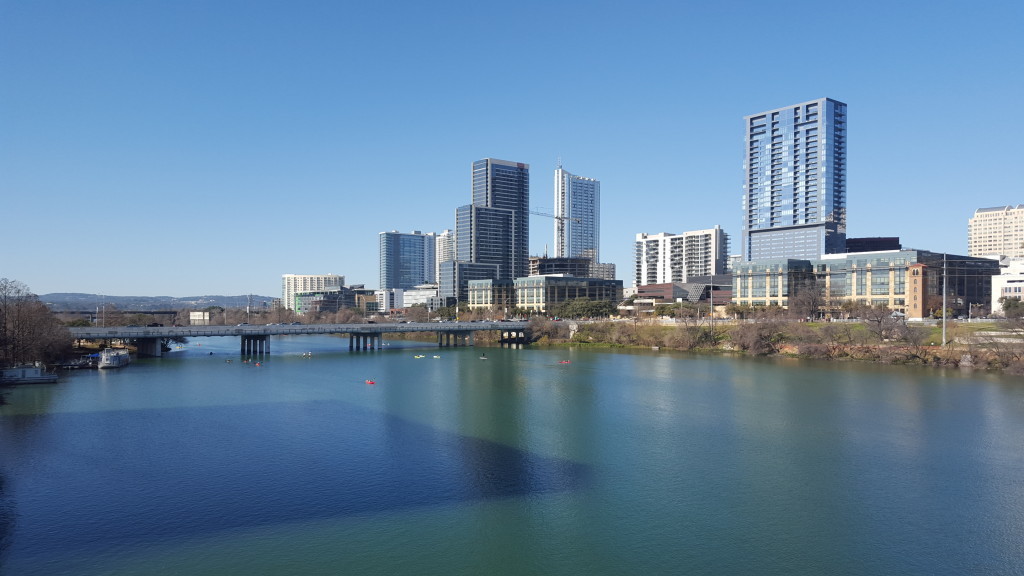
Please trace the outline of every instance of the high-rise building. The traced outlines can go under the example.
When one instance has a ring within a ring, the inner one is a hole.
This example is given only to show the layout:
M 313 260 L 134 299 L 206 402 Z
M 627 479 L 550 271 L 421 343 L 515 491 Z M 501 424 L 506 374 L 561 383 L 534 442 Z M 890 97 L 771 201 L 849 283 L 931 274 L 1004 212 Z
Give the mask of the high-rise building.
M 786 258 L 819 258 L 822 254 L 845 253 L 846 221 L 846 145 L 847 104 L 824 98 L 744 117 L 746 129 L 744 157 L 742 248 L 743 261 Z
M 729 244 L 728 236 L 718 225 L 711 229 L 685 232 L 681 234 L 671 234 L 667 233 L 653 234 L 640 233 L 636 235 L 635 286 L 676 282 L 688 282 L 690 278 L 720 275 L 727 273 Z
M 1011 258 L 1024 258 L 1024 205 L 1019 205 L 978 209 L 968 223 L 968 255 L 976 257 L 1003 256 Z
M 496 266 L 496 280 L 508 280 L 527 275 L 529 239 L 529 165 L 488 158 L 474 162 L 472 169 L 472 204 L 459 207 L 456 212 L 456 260 L 466 262 Z
M 559 165 L 554 174 L 554 216 L 555 238 L 555 258 L 587 258 L 596 263 L 599 262 L 600 224 L 600 180 L 574 175 L 565 170 Z
M 419 284 L 436 281 L 436 234 L 419 232 L 403 233 L 392 231 L 379 233 L 379 261 L 380 289 L 410 289 Z
M 323 292 L 340 290 L 344 285 L 344 276 L 332 274 L 320 275 L 307 275 L 286 274 L 282 275 L 282 306 L 289 310 L 297 310 L 296 298 L 298 294 L 312 292 Z
M 455 260 L 455 238 L 454 233 L 447 229 L 436 236 L 435 245 L 435 283 L 440 277 L 440 267 L 441 263 Z

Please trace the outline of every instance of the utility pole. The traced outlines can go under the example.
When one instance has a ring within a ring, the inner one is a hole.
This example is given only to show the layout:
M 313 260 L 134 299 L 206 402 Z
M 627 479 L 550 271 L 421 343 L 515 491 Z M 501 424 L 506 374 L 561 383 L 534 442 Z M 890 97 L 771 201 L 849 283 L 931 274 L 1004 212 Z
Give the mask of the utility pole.
M 709 310 L 710 314 L 710 325 L 713 339 L 714 335 L 714 308 L 713 293 L 714 289 L 713 278 L 712 274 L 712 281 L 709 287 L 709 296 L 710 306 Z
M 942 345 L 944 348 L 947 344 L 946 335 L 947 297 L 947 275 L 946 277 L 947 267 L 946 252 L 943 255 L 943 276 L 942 295 L 943 299 L 942 306 Z

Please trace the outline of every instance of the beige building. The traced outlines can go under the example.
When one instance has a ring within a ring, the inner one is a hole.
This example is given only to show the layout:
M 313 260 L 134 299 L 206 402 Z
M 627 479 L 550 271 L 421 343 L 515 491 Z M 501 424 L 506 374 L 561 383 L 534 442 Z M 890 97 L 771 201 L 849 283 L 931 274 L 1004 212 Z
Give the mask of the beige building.
M 622 299 L 622 281 L 597 278 L 581 278 L 564 275 L 546 275 L 516 278 L 513 282 L 488 280 L 469 280 L 469 309 L 496 309 L 506 313 L 516 309 L 526 310 L 536 313 L 542 313 L 553 307 L 572 300 L 584 298 L 594 301 L 606 301 L 617 303 Z
M 515 299 L 517 308 L 539 313 L 547 311 L 555 306 L 577 299 L 585 298 L 594 301 L 607 301 L 617 304 L 622 300 L 622 281 L 593 278 L 581 278 L 559 275 L 520 277 L 514 280 Z
M 814 303 L 823 313 L 834 312 L 845 302 L 886 307 L 914 319 L 924 318 L 943 309 L 943 276 L 945 271 L 946 307 L 956 315 L 968 315 L 974 306 L 988 305 L 992 291 L 992 276 L 998 273 L 998 262 L 990 259 L 951 255 L 917 250 L 895 250 L 874 252 L 827 255 L 815 260 L 789 259 L 739 263 L 733 274 L 733 302 L 740 305 L 789 307 L 802 292 L 805 303 Z
M 968 223 L 968 255 L 976 257 L 989 257 L 1000 256 L 1012 258 L 1024 258 L 1024 204 L 1015 206 L 1007 206 L 978 209 Z
M 285 274 L 282 277 L 282 305 L 289 310 L 296 311 L 296 296 L 301 293 L 310 292 L 324 292 L 332 290 L 338 290 L 344 286 L 344 276 L 332 274 L 318 275 L 307 275 Z

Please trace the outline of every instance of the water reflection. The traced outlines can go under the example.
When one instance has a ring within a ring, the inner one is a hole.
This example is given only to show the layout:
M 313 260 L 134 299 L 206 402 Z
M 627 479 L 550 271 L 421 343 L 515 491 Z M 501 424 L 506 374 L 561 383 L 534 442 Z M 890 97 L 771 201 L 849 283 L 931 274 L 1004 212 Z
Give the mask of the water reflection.
M 51 415 L 51 432 L 65 438 L 84 439 L 59 449 L 4 462 L 18 470 L 27 504 L 21 510 L 27 521 L 18 529 L 18 540 L 39 550 L 110 545 L 194 535 L 198 533 L 343 516 L 373 514 L 404 508 L 576 489 L 586 478 L 586 467 L 572 462 L 533 454 L 486 440 L 453 434 L 343 403 L 319 401 L 281 404 Z M 9 423 L 23 417 L 3 418 Z

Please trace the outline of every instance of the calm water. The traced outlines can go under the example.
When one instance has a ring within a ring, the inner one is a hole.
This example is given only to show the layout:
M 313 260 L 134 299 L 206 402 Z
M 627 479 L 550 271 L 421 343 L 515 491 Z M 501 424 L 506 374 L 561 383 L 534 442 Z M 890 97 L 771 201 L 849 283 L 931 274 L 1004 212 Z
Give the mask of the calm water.
M 1024 384 L 1018 379 L 901 368 L 570 350 L 442 349 L 398 341 L 379 353 L 348 353 L 347 341 L 324 336 L 273 340 L 272 353 L 258 366 L 239 359 L 237 339 L 199 339 L 161 359 L 137 361 L 123 370 L 71 372 L 60 385 L 15 388 L 0 411 L 0 574 L 171 574 L 1024 574 Z

